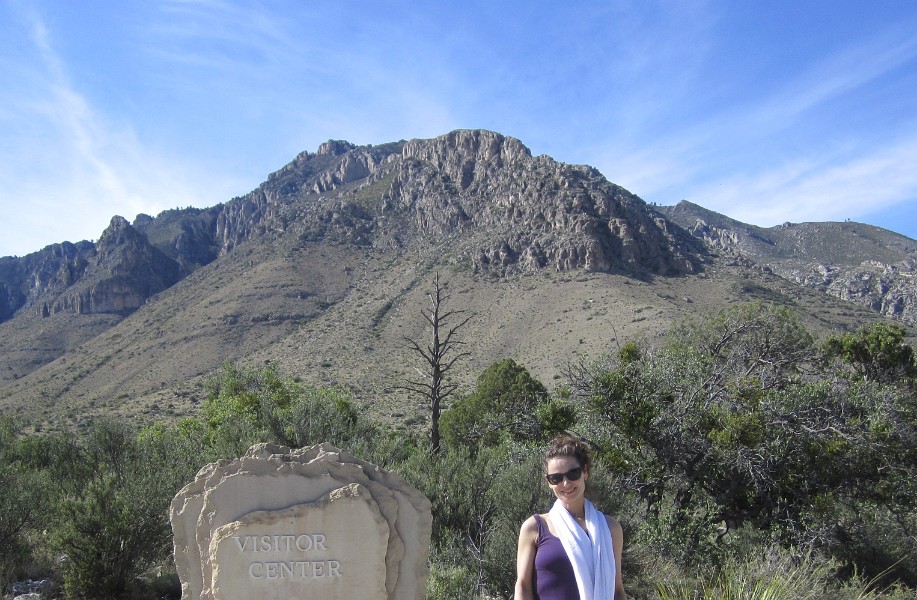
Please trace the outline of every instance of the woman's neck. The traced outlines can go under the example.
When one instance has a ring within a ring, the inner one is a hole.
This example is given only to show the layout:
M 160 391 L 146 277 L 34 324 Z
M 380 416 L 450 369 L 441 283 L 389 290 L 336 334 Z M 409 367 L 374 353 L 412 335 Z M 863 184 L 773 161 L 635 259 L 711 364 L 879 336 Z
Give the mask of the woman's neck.
M 562 504 L 567 511 L 576 519 L 585 519 L 585 498 L 568 503 L 570 504 L 562 502 Z

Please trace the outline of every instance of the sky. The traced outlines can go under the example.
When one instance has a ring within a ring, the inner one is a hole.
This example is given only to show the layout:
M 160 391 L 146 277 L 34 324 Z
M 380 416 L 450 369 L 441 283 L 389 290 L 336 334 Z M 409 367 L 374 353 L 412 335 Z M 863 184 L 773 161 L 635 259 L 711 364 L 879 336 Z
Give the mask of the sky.
M 748 223 L 769 227 L 785 222 L 854 220 L 878 225 L 917 239 L 917 2 L 912 0 L 624 1 L 450 1 L 288 0 L 231 2 L 218 0 L 0 0 L 0 256 L 25 255 L 52 243 L 97 239 L 115 214 L 129 219 L 178 207 L 207 207 L 246 194 L 305 149 L 313 152 L 328 138 L 368 144 L 439 136 L 455 129 L 488 129 L 519 139 L 533 151 L 567 163 L 588 164 L 651 204 L 672 205 L 684 199 Z

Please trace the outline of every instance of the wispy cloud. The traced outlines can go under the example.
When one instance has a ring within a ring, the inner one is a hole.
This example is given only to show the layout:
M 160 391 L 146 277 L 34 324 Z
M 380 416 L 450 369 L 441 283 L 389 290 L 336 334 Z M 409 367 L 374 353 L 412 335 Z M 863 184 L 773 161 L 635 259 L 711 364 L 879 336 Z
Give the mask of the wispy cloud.
M 240 126 L 252 128 L 255 122 L 279 134 L 272 142 L 287 154 L 313 148 L 326 139 L 344 137 L 367 144 L 413 136 L 439 134 L 461 124 L 449 107 L 448 91 L 464 87 L 452 79 L 450 65 L 439 64 L 440 42 L 415 33 L 430 31 L 419 14 L 399 6 L 367 6 L 356 19 L 350 6 L 334 4 L 293 4 L 278 12 L 258 3 L 229 3 L 210 0 L 168 0 L 162 3 L 145 31 L 144 51 L 166 66 L 158 76 L 191 104 L 207 99 L 223 111 L 240 110 Z
M 846 121 L 854 117 L 869 118 L 874 110 L 860 94 L 895 70 L 917 59 L 917 37 L 894 28 L 824 57 L 781 82 L 775 82 L 771 94 L 722 108 L 699 120 L 687 120 L 685 125 L 640 145 L 632 140 L 616 141 L 605 148 L 597 165 L 609 177 L 653 202 L 672 203 L 684 198 L 754 224 L 770 225 L 789 220 L 794 221 L 856 218 L 917 197 L 917 169 L 913 169 L 917 146 L 917 123 L 876 121 L 871 129 L 849 129 Z
M 197 74 L 209 69 L 215 75 L 238 74 L 240 69 L 244 71 L 257 70 L 270 72 L 296 55 L 298 43 L 289 27 L 289 21 L 282 21 L 255 2 L 236 4 L 213 0 L 166 0 L 156 4 L 156 9 L 144 31 L 149 37 L 145 38 L 141 50 L 163 60 L 174 75 L 176 66 L 194 68 Z
M 875 151 L 827 165 L 820 162 L 795 162 L 754 174 L 732 177 L 715 184 L 694 190 L 689 199 L 706 207 L 725 212 L 737 219 L 766 226 L 786 221 L 841 220 L 847 218 L 855 219 L 871 212 L 903 202 L 914 202 L 917 197 L 917 171 L 914 167 L 914 158 L 917 154 L 917 136 Z
M 756 135 L 766 135 L 781 132 L 826 104 L 851 94 L 917 57 L 917 40 L 909 28 L 906 32 L 896 28 L 879 34 L 872 38 L 825 57 L 778 88 L 762 103 L 736 115 L 730 124 L 750 128 Z
M 70 79 L 67 66 L 56 49 L 52 33 L 36 8 L 24 7 L 18 14 L 28 33 L 23 39 L 28 41 L 36 59 L 31 63 L 29 85 L 7 94 L 4 103 L 9 114 L 4 127 L 17 142 L 16 147 L 1 148 L 0 178 L 12 218 L 5 219 L 0 234 L 0 255 L 33 251 L 38 247 L 24 247 L 25 240 L 44 239 L 45 243 L 97 238 L 110 217 L 117 214 L 130 218 L 141 212 L 156 213 L 165 208 L 210 203 L 223 199 L 194 184 L 190 172 L 194 167 L 171 160 L 145 146 L 130 126 L 110 121 L 98 113 Z M 39 219 L 24 210 L 29 205 L 43 208 Z

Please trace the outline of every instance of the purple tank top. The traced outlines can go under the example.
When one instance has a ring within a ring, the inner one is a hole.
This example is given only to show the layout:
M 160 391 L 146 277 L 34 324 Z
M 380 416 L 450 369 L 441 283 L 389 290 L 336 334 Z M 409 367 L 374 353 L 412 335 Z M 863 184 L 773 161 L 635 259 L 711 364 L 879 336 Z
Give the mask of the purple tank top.
M 552 534 L 543 519 L 538 514 L 534 515 L 538 524 L 539 532 L 536 548 L 534 576 L 534 582 L 535 600 L 579 600 L 579 593 L 571 561 L 567 555 L 559 538 Z

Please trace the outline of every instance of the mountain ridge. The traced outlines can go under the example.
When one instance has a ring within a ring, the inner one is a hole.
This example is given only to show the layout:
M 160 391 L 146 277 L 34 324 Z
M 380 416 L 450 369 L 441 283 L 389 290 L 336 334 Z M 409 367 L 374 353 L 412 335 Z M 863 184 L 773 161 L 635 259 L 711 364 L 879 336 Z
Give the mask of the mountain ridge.
M 764 228 L 739 222 L 689 202 L 684 201 L 672 207 L 654 207 L 661 213 L 712 247 L 730 256 L 751 260 L 796 283 L 822 291 L 829 295 L 861 304 L 879 313 L 912 325 L 917 323 L 917 241 L 881 228 L 856 222 L 786 223 L 770 228 Z
M 753 233 L 769 244 L 774 236 L 750 225 L 747 234 L 706 212 L 706 229 L 696 227 L 699 207 L 682 206 L 681 215 L 667 215 L 667 207 L 651 207 L 589 166 L 567 164 L 533 154 L 518 140 L 482 130 L 459 130 L 436 138 L 362 147 L 334 139 L 280 167 L 252 192 L 206 209 L 177 209 L 128 221 L 116 216 L 97 243 L 58 244 L 18 259 L 0 258 L 0 411 L 32 415 L 35 421 L 74 425 L 113 410 L 151 418 L 177 417 L 194 411 L 206 379 L 226 360 L 254 366 L 274 363 L 306 384 L 342 386 L 386 417 L 411 420 L 420 407 L 397 391 L 397 382 L 414 370 L 403 339 L 425 336 L 420 312 L 433 272 L 443 272 L 456 302 L 476 315 L 466 330 L 476 350 L 466 370 L 468 380 L 493 361 L 512 354 L 546 381 L 559 381 L 564 362 L 584 352 L 598 354 L 622 340 L 657 337 L 675 320 L 718 310 L 734 302 L 758 298 L 800 309 L 809 325 L 824 332 L 850 328 L 881 317 L 849 301 L 828 299 L 823 289 L 796 282 L 761 251 L 751 252 L 738 243 L 717 243 L 717 236 L 745 242 Z M 895 252 L 913 255 L 904 242 Z M 909 308 L 895 316 L 907 320 Z

